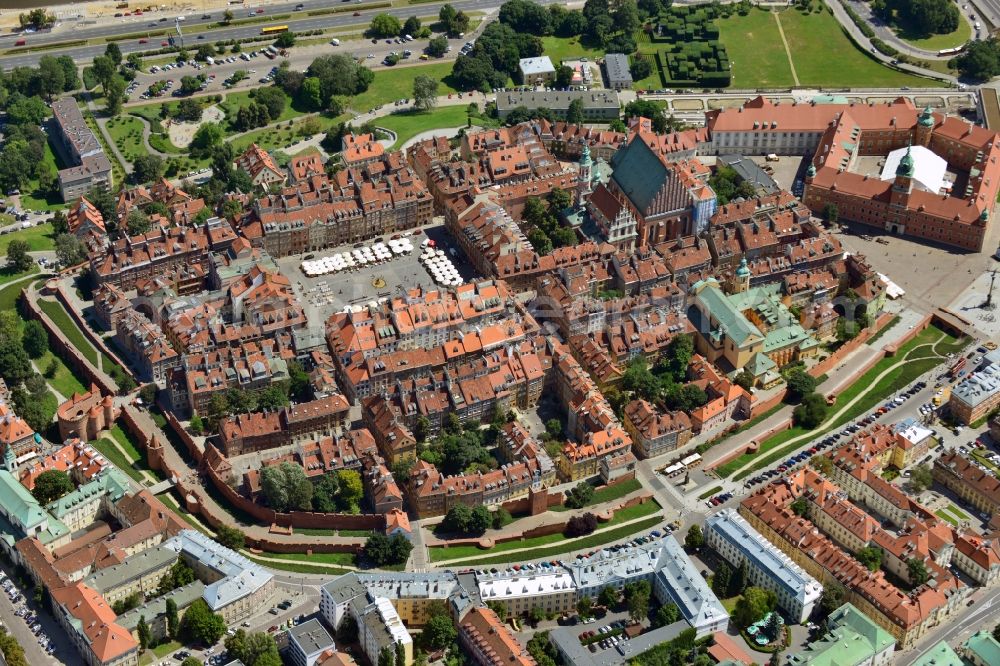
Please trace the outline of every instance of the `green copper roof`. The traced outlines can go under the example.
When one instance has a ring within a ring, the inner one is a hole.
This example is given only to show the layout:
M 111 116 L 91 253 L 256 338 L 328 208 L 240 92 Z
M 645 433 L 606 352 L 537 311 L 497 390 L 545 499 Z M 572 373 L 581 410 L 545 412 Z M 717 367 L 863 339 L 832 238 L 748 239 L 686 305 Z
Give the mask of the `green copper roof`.
M 647 210 L 669 175 L 666 168 L 659 158 L 643 140 L 633 140 L 624 147 L 618 150 L 612 158 L 613 178 L 620 188 L 629 198 L 638 210 L 643 211 Z
M 750 271 L 748 267 L 745 255 L 742 259 L 740 264 L 736 271 L 736 275 L 741 278 L 746 277 L 750 275 Z
M 928 127 L 932 127 L 934 124 L 934 119 L 933 114 L 929 105 L 927 105 L 922 112 L 919 117 L 918 122 L 921 126 Z
M 911 153 L 911 149 L 908 145 L 906 154 L 901 158 L 896 170 L 896 176 L 901 177 L 912 178 L 915 173 L 915 165 Z
M 810 163 L 807 169 L 806 176 L 812 178 L 810 177 L 815 177 L 816 173 L 816 169 L 814 164 Z
M 46 522 L 48 517 L 39 503 L 31 494 L 9 471 L 0 469 L 0 505 L 5 513 L 11 517 L 16 526 L 28 533 L 32 532 Z
M 988 221 L 989 217 L 989 209 L 985 208 L 984 209 L 980 215 L 980 220 L 984 222 Z
M 990 664 L 1000 664 L 1000 645 L 988 631 L 981 631 L 968 639 L 964 644 L 965 649 L 974 654 L 979 658 L 979 663 Z
M 750 361 L 745 367 L 755 377 L 759 377 L 776 368 L 776 365 L 772 359 L 765 354 L 759 352 L 752 357 Z
M 725 332 L 738 347 L 753 339 L 760 340 L 764 337 L 759 329 L 744 316 L 740 308 L 720 290 L 716 280 L 710 279 L 698 282 L 693 287 L 698 298 L 705 308 L 718 323 L 720 329 L 725 328 Z
M 823 640 L 814 642 L 804 651 L 789 657 L 788 663 L 796 665 L 823 666 L 840 666 L 844 664 L 859 664 L 888 649 L 892 649 L 895 639 L 887 632 L 881 628 L 850 604 L 846 604 L 829 616 L 828 620 L 829 632 Z
M 100 476 L 80 486 L 66 495 L 50 503 L 46 507 L 51 514 L 60 520 L 76 506 L 96 496 L 108 496 L 112 502 L 116 502 L 124 496 L 129 487 L 129 480 L 124 473 L 116 468 L 108 468 Z
M 912 666 L 964 666 L 964 662 L 944 640 L 935 645 L 910 665 Z
M 592 164 L 591 155 L 589 148 L 589 145 L 585 144 L 583 150 L 581 154 L 580 165 L 583 166 L 588 166 Z

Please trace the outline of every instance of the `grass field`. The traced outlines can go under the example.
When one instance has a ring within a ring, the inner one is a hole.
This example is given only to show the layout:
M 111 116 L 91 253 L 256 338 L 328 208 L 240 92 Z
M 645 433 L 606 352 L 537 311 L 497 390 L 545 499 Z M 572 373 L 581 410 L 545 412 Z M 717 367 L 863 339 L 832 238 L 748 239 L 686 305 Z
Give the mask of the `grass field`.
M 226 118 L 229 123 L 233 123 L 240 108 L 247 105 L 252 101 L 253 96 L 253 90 L 227 93 L 223 102 L 218 105 L 226 114 Z M 286 97 L 286 103 L 283 111 L 280 117 L 271 122 L 284 122 L 298 117 L 307 112 L 294 108 L 292 102 Z M 236 132 L 235 128 L 231 126 L 228 131 Z
M 118 117 L 109 119 L 106 125 L 109 134 L 121 153 L 129 162 L 133 162 L 139 157 L 149 154 L 142 139 L 144 126 L 141 120 L 131 116 L 123 115 Z
M 381 117 L 376 120 L 375 125 L 397 132 L 397 140 L 392 149 L 399 149 L 404 142 L 421 133 L 435 129 L 465 126 L 469 120 L 465 106 L 448 106 L 422 112 L 407 112 Z
M 327 576 L 335 576 L 350 573 L 352 570 L 331 567 L 319 566 L 310 566 L 296 562 L 288 561 L 276 561 L 259 559 L 245 553 L 244 554 L 249 560 L 265 567 L 298 573 L 309 574 L 317 574 Z M 268 558 L 272 555 L 268 553 Z
M 797 427 L 781 432 L 762 443 L 756 454 L 744 454 L 715 469 L 721 477 L 727 477 L 752 461 L 756 461 L 753 465 L 738 474 L 734 480 L 739 480 L 804 446 L 801 440 L 783 447 L 786 442 L 807 433 L 817 437 L 836 428 L 863 413 L 940 362 L 941 358 L 936 356 L 927 357 L 928 349 L 919 350 L 906 363 L 899 362 L 916 347 L 932 342 L 947 334 L 934 327 L 928 327 L 900 349 L 896 356 L 883 358 L 861 378 L 840 394 L 829 412 L 833 415 L 863 392 L 867 391 L 867 395 L 841 416 L 834 420 L 825 422 L 817 429 L 810 431 Z M 963 343 L 952 338 L 945 338 L 950 341 L 941 351 L 947 353 Z M 871 385 L 877 377 L 889 368 L 895 368 L 875 385 Z
M 88 442 L 116 466 L 140 484 L 144 484 L 146 480 L 145 476 L 137 468 L 135 461 L 131 461 L 119 451 L 118 447 L 110 440 L 105 438 Z
M 97 351 L 89 341 L 60 303 L 39 298 L 38 302 L 41 309 L 66 336 L 69 340 L 92 364 L 97 365 L 99 356 Z
M 82 382 L 62 360 L 51 351 L 47 351 L 43 356 L 35 360 L 37 367 L 44 373 L 51 363 L 55 362 L 56 371 L 52 378 L 44 377 L 50 386 L 66 398 L 70 398 L 75 393 L 85 393 L 88 389 Z
M 356 556 L 351 553 L 314 553 L 310 554 L 300 553 L 268 553 L 266 557 L 276 559 L 306 563 L 311 562 L 321 564 L 345 566 L 356 566 Z
M 25 186 L 21 188 L 22 192 L 20 199 L 22 208 L 30 210 L 36 210 L 53 211 L 65 207 L 58 192 L 42 191 L 37 180 L 33 179 Z M 43 161 L 51 172 L 57 172 L 59 168 L 54 152 L 50 143 L 46 142 L 45 151 L 43 155 Z
M 961 46 L 972 38 L 972 27 L 969 22 L 964 16 L 960 16 L 957 29 L 950 33 L 942 35 L 931 35 L 927 36 L 913 30 L 908 24 L 897 17 L 896 22 L 896 33 L 899 38 L 920 49 L 935 51 Z
M 635 535 L 639 535 L 647 530 L 651 529 L 661 522 L 661 517 L 654 517 L 643 521 L 612 529 L 598 531 L 581 539 L 570 541 L 563 540 L 563 544 L 551 547 L 534 549 L 528 553 L 518 553 L 514 555 L 520 560 L 557 557 L 566 553 L 590 548 L 594 548 L 625 539 Z M 511 561 L 511 556 L 496 555 L 465 560 L 456 564 L 474 566 L 492 564 L 505 564 Z
M 845 34 L 836 19 L 828 12 L 804 14 L 796 10 L 787 10 L 780 13 L 780 19 L 801 84 L 828 87 L 856 86 L 873 87 L 924 87 L 939 86 L 939 82 L 903 73 L 887 67 L 856 47 Z M 775 48 L 784 50 L 779 37 Z M 744 87 L 744 82 L 739 82 L 736 87 Z
M 0 288 L 2 288 L 6 285 L 13 282 L 19 281 L 39 271 L 40 270 L 37 264 L 33 264 L 31 268 L 27 271 L 21 272 L 13 272 L 4 261 L 0 268 Z
M 641 483 L 636 479 L 632 479 L 612 486 L 606 487 L 596 490 L 590 504 L 595 505 L 603 504 L 623 497 L 634 491 L 641 489 Z M 561 505 L 552 508 L 551 510 L 558 511 L 566 511 L 571 509 Z
M 604 56 L 604 49 L 596 48 L 581 43 L 579 35 L 568 38 L 552 36 L 542 37 L 545 56 L 549 56 L 553 63 L 557 65 L 560 61 L 568 59 L 578 59 L 582 57 L 586 57 L 592 60 Z
M 444 95 L 457 91 L 446 82 L 451 70 L 451 63 L 432 63 L 430 64 L 401 66 L 375 71 L 375 77 L 367 91 L 353 97 L 350 102 L 350 108 L 360 112 L 366 112 L 378 106 L 393 102 L 399 99 L 413 97 L 413 80 L 422 74 L 438 81 L 438 95 Z
M 497 544 L 486 552 L 477 546 L 430 547 L 431 561 L 442 561 L 475 556 L 484 553 L 495 553 L 526 549 L 532 549 L 566 540 L 565 536 L 561 533 L 554 534 Z M 628 521 L 649 516 L 660 511 L 660 506 L 654 500 L 616 512 L 612 520 L 599 526 L 599 531 L 594 534 L 607 531 Z M 578 542 L 573 541 L 571 551 L 586 547 L 574 545 Z
M 958 522 L 951 514 L 943 510 L 938 510 L 934 512 L 938 517 L 947 522 L 953 525 L 957 526 Z
M 776 21 L 770 12 L 754 10 L 744 17 L 734 15 L 727 19 L 718 19 L 716 22 L 720 29 L 720 40 L 725 46 L 732 65 L 732 87 L 738 88 L 757 87 L 789 87 L 794 83 L 786 52 L 781 41 Z M 849 49 L 854 50 L 853 45 L 847 44 Z
M 948 512 L 952 515 L 959 520 L 969 520 L 972 518 L 964 512 L 954 504 L 949 504 L 944 510 Z
M 27 229 L 22 229 L 0 236 L 0 256 L 6 256 L 7 252 L 7 248 L 12 241 L 17 240 L 27 241 L 30 251 L 49 251 L 54 250 L 54 236 L 51 224 L 47 223 L 39 226 L 34 226 Z

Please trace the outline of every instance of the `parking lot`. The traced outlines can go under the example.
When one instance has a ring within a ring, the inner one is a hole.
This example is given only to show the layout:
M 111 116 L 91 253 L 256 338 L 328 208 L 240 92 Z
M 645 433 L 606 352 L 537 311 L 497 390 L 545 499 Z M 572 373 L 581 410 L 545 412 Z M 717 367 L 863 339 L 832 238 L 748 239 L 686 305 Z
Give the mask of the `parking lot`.
M 402 291 L 417 287 L 428 289 L 438 288 L 431 276 L 419 260 L 422 241 L 426 238 L 434 241 L 437 248 L 445 249 L 462 278 L 467 282 L 476 277 L 461 252 L 456 249 L 453 256 L 450 250 L 453 246 L 441 223 L 411 232 L 410 239 L 415 247 L 413 253 L 395 256 L 387 261 L 311 278 L 302 273 L 301 264 L 306 256 L 313 255 L 317 258 L 326 257 L 355 249 L 355 245 L 329 248 L 319 251 L 285 257 L 277 260 L 282 273 L 289 277 L 309 320 L 313 322 L 324 322 L 331 314 L 343 311 L 346 306 L 361 305 L 383 298 L 399 295 Z M 369 240 L 357 245 L 370 246 L 378 242 L 388 240 L 387 236 Z

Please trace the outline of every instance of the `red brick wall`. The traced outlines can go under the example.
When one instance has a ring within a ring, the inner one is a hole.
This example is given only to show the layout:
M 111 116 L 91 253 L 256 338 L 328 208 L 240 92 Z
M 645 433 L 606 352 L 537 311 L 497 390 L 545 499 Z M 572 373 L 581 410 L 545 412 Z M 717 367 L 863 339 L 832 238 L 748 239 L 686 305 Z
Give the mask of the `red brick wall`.
M 57 299 L 75 322 L 78 327 L 95 347 L 112 359 L 117 361 L 124 371 L 130 375 L 137 383 L 141 383 L 129 367 L 127 363 L 122 362 L 117 353 L 113 351 L 105 344 L 103 339 L 96 335 L 90 328 L 73 306 L 72 306 L 61 285 L 57 289 L 55 293 Z

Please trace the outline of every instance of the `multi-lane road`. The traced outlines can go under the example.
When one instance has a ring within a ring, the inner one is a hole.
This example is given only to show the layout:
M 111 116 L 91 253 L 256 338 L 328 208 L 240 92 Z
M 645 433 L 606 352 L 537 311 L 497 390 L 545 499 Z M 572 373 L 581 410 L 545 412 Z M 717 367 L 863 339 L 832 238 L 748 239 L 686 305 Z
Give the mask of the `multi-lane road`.
M 274 22 L 286 26 L 293 32 L 332 29 L 367 24 L 375 14 L 386 12 L 403 19 L 409 16 L 437 16 L 441 5 L 450 4 L 457 10 L 489 12 L 499 5 L 492 0 L 457 0 L 449 3 L 433 2 L 397 8 L 371 8 L 373 0 L 367 2 L 344 4 L 345 12 L 311 17 L 306 13 L 312 4 L 317 8 L 323 5 L 319 2 L 306 3 L 306 9 L 291 19 Z M 158 33 L 168 28 L 173 31 L 172 15 L 166 23 L 152 17 L 148 21 L 124 26 L 115 19 L 98 26 L 28 36 L 28 45 L 47 45 L 70 40 L 75 41 L 83 39 L 96 40 L 125 32 L 139 35 L 145 30 Z M 211 21 L 189 16 L 181 25 L 184 46 L 192 50 L 202 43 L 260 36 L 261 29 L 270 24 L 266 22 L 209 29 L 220 20 L 221 12 L 215 12 Z M 14 55 L 0 56 L 0 66 L 7 69 L 17 66 L 34 66 L 43 54 L 68 55 L 78 62 L 88 62 L 105 51 L 106 45 L 102 44 L 61 48 L 54 47 L 44 50 L 31 50 Z M 117 42 L 124 54 L 155 50 L 166 37 L 150 36 L 145 44 L 139 44 L 139 38 Z M 285 7 L 269 7 L 268 12 L 273 14 L 286 13 L 296 5 L 292 4 Z M 546 4 L 552 0 L 539 0 Z

